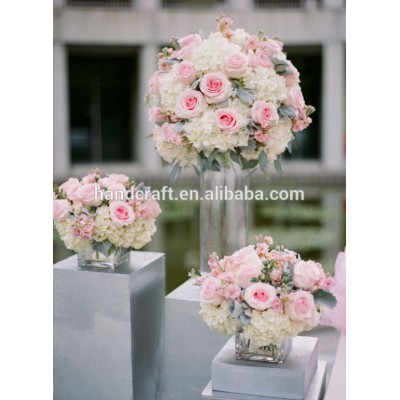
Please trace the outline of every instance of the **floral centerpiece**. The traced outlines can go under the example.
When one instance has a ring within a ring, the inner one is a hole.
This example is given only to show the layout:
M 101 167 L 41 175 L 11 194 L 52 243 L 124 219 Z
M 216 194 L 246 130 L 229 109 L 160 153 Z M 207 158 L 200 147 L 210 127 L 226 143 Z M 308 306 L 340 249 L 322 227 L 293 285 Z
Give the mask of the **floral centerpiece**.
M 279 157 L 285 150 L 297 132 L 306 128 L 311 122 L 310 114 L 314 111 L 314 107 L 306 105 L 300 86 L 300 74 L 284 52 L 282 42 L 276 38 L 269 38 L 262 31 L 253 36 L 242 29 L 231 30 L 232 20 L 223 15 L 217 19 L 217 30 L 205 38 L 200 31 L 181 38 L 173 38 L 170 47 L 164 48 L 158 57 L 158 69 L 150 79 L 148 99 L 150 121 L 155 123 L 153 135 L 157 151 L 166 163 L 173 164 L 172 179 L 176 179 L 181 168 L 193 165 L 200 169 L 219 170 L 224 167 L 229 168 L 232 162 L 238 163 L 244 170 L 258 166 L 266 173 L 269 163 L 274 163 L 279 170 Z
M 136 184 L 133 179 L 127 176 L 118 174 L 110 174 L 105 177 L 101 177 L 97 169 L 81 179 L 71 178 L 59 186 L 55 185 L 53 191 L 53 217 L 56 228 L 62 240 L 67 248 L 78 253 L 79 266 L 109 267 L 113 268 L 122 263 L 128 261 L 130 249 L 140 249 L 151 240 L 152 235 L 156 232 L 155 220 L 161 212 L 158 202 L 153 198 L 149 189 L 142 184 Z
M 273 239 L 269 237 L 257 236 L 257 244 L 245 247 L 221 259 L 214 253 L 210 256 L 209 265 L 211 272 L 203 274 L 194 270 L 189 274 L 196 277 L 195 284 L 200 285 L 201 307 L 200 314 L 209 327 L 228 335 L 236 333 L 236 358 L 281 363 L 291 350 L 291 338 L 318 325 L 323 308 L 336 306 L 336 298 L 329 292 L 334 284 L 334 278 L 324 271 L 320 263 L 302 260 L 298 254 L 281 246 L 273 246 Z

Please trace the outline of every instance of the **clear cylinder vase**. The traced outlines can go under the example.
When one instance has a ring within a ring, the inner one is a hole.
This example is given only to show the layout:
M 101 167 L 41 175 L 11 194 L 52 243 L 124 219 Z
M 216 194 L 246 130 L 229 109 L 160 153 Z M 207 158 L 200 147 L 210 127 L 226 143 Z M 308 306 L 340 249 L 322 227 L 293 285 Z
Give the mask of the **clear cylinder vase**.
M 292 348 L 292 339 L 291 337 L 280 343 L 275 344 L 273 343 L 259 343 L 251 339 L 246 338 L 242 329 L 239 327 L 235 335 L 235 345 L 236 359 L 241 360 L 256 361 L 268 363 L 282 364 L 291 352 Z
M 130 259 L 130 248 L 117 247 L 119 248 L 114 248 L 110 255 L 106 255 L 93 249 L 91 249 L 85 252 L 79 252 L 77 256 L 78 256 L 78 266 L 85 268 L 106 269 L 110 269 L 112 270 L 120 265 L 127 263 Z
M 200 180 L 200 269 L 203 273 L 209 271 L 208 260 L 211 253 L 216 252 L 221 258 L 232 253 L 246 245 L 248 240 L 248 202 L 245 198 L 245 189 L 249 187 L 249 183 L 248 172 L 242 170 L 239 165 L 233 164 L 231 168 L 224 168 L 220 171 L 203 171 Z

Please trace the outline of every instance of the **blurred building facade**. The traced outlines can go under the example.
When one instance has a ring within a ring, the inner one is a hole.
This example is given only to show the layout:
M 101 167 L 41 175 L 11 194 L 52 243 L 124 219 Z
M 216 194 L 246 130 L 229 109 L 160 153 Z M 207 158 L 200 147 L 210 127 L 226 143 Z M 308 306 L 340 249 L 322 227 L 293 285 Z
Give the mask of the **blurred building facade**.
M 317 107 L 310 129 L 299 136 L 299 145 L 293 157 L 285 162 L 285 171 L 299 176 L 333 174 L 342 174 L 345 166 L 345 0 L 66 0 L 54 0 L 54 177 L 56 181 L 85 174 L 92 168 L 99 167 L 106 172 L 116 171 L 144 178 L 168 176 L 149 137 L 152 131 L 143 99 L 147 91 L 147 82 L 155 69 L 157 54 L 171 36 L 183 36 L 201 28 L 205 34 L 215 29 L 215 17 L 224 12 L 234 20 L 234 27 L 240 27 L 254 33 L 261 29 L 271 36 L 277 34 L 284 42 L 288 56 L 299 69 L 306 102 Z

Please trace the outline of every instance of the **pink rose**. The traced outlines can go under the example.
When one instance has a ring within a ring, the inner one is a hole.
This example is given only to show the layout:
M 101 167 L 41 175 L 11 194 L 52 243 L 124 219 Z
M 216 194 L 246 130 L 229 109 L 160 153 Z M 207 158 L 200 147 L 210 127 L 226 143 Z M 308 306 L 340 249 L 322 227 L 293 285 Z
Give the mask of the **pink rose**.
M 149 81 L 149 92 L 154 95 L 159 96 L 160 94 L 160 86 L 159 73 L 157 70 L 152 76 Z
M 128 182 L 129 181 L 129 177 L 125 175 L 121 174 L 109 174 L 107 177 L 99 179 L 98 184 L 102 187 L 108 188 L 109 187 L 116 184 L 121 184 L 125 186 Z
M 300 78 L 299 80 L 300 75 L 298 70 L 297 69 L 294 65 L 290 63 L 290 65 L 286 69 L 292 73 L 285 75 L 284 76 L 286 84 L 286 85 L 291 86 L 296 84 L 300 82 Z
M 276 298 L 276 291 L 274 287 L 268 284 L 259 282 L 252 285 L 245 289 L 244 299 L 248 305 L 252 308 L 256 310 L 263 311 L 269 308 L 273 305 Z
M 323 272 L 321 272 L 320 264 L 318 264 L 313 261 L 309 260 L 310 261 L 300 261 L 294 266 L 293 273 L 293 284 L 298 288 L 307 290 L 310 289 L 318 283 L 323 276 Z
M 245 126 L 245 120 L 242 115 L 238 113 L 232 108 L 226 108 L 224 109 L 217 109 L 214 114 L 215 116 L 216 124 L 224 133 L 231 134 L 237 133 L 241 129 Z
M 182 137 L 173 129 L 173 125 L 166 122 L 162 125 L 161 130 L 161 136 L 164 142 L 167 142 L 172 143 L 177 145 L 182 143 Z
M 235 281 L 241 288 L 246 288 L 254 283 L 250 280 L 253 278 L 257 278 L 261 273 L 263 265 L 255 250 L 253 245 L 250 245 L 235 252 L 229 259 L 230 264 L 236 269 L 236 277 Z
M 212 72 L 204 75 L 200 82 L 200 89 L 205 96 L 207 103 L 211 104 L 218 103 L 222 102 L 228 99 L 232 94 L 232 87 L 231 83 L 227 78 L 225 74 L 221 72 Z
M 126 189 L 124 185 L 120 183 L 114 183 L 116 184 L 111 184 L 107 189 L 106 198 L 111 201 L 116 200 L 125 200 L 126 198 Z
M 259 43 L 258 39 L 255 35 L 251 35 L 247 40 L 245 44 L 245 47 L 246 51 L 253 50 L 257 49 L 259 45 Z
M 268 134 L 263 132 L 264 131 L 256 130 L 254 134 L 254 139 L 260 143 L 266 143 L 268 140 Z
M 109 208 L 110 216 L 115 225 L 119 228 L 130 224 L 134 222 L 135 218 L 135 214 L 131 206 L 129 206 L 126 202 L 122 201 L 114 201 L 110 203 Z
M 194 51 L 201 45 L 202 41 L 201 37 L 199 34 L 195 33 L 186 36 L 178 40 L 178 44 L 179 44 L 181 48 L 180 49 L 177 53 L 176 57 L 180 59 L 186 60 L 192 58 Z
M 63 220 L 67 217 L 69 216 L 69 214 L 72 210 L 71 206 L 69 201 L 65 199 L 55 199 L 57 200 L 53 200 L 53 219 L 58 221 Z
M 292 131 L 295 132 L 303 131 L 305 129 L 311 124 L 312 120 L 310 117 L 306 117 L 305 119 L 294 119 L 292 123 Z
M 251 117 L 253 121 L 261 125 L 265 129 L 269 128 L 273 122 L 279 121 L 279 117 L 277 109 L 275 105 L 271 103 L 268 103 L 264 101 L 257 101 L 253 103 L 251 110 Z
M 249 62 L 248 58 L 245 54 L 241 52 L 236 52 L 238 53 L 233 53 L 226 57 L 224 61 L 224 70 L 227 76 L 234 78 L 239 78 L 243 76 L 247 71 Z
M 206 108 L 207 106 L 204 96 L 198 91 L 190 89 L 187 89 L 182 93 L 178 96 L 176 107 L 176 115 L 181 118 L 191 118 L 199 116 Z
M 291 320 L 296 321 L 304 322 L 312 327 L 317 325 L 319 321 L 319 315 L 316 309 L 314 299 L 311 293 L 303 290 L 300 290 L 295 292 L 291 292 L 287 297 L 285 304 L 285 311 Z
M 271 57 L 276 54 L 282 51 L 283 47 L 283 46 L 282 42 L 272 39 L 268 39 L 265 41 L 261 41 L 260 44 L 260 48 L 264 51 Z
M 287 106 L 289 106 L 294 108 L 298 111 L 302 110 L 305 106 L 305 101 L 303 95 L 299 86 L 297 85 L 298 86 L 289 87 L 287 91 L 287 96 L 283 103 Z
M 220 304 L 224 300 L 220 293 L 220 281 L 216 278 L 212 277 L 208 277 L 203 281 L 200 292 L 200 297 L 202 302 L 216 306 Z
M 331 291 L 335 285 L 335 279 L 332 277 L 328 277 L 326 278 L 321 280 L 318 285 L 319 287 L 320 288 L 324 290 Z
M 91 174 L 87 174 L 84 178 L 83 176 L 82 181 L 83 184 L 94 183 L 96 182 L 96 176 L 97 178 L 96 174 L 93 173 L 89 173 Z
M 77 186 L 75 185 L 80 184 L 79 180 L 76 178 L 69 178 L 68 180 L 59 186 L 60 191 L 61 190 L 65 193 L 72 187 Z
M 241 292 L 241 288 L 238 285 L 234 284 L 231 284 L 224 286 L 224 295 L 226 299 L 234 299 L 238 298 Z
M 280 282 L 282 278 L 282 271 L 279 269 L 273 269 L 269 275 L 271 281 L 276 282 Z
M 188 61 L 183 61 L 179 63 L 176 63 L 173 67 L 173 72 L 175 76 L 181 80 L 184 84 L 189 85 L 195 81 L 196 77 L 196 73 L 193 66 L 192 62 Z
M 150 108 L 148 113 L 149 119 L 150 122 L 159 123 L 164 121 L 165 119 L 165 118 L 160 107 L 154 107 Z
M 104 193 L 101 188 L 99 184 L 95 183 L 88 183 L 90 184 L 81 185 L 76 193 L 78 198 L 82 203 L 83 205 L 88 206 L 99 206 L 102 202 L 104 198 Z
M 143 218 L 157 218 L 160 213 L 162 212 L 158 202 L 151 196 L 149 196 L 147 200 L 138 207 L 143 210 L 142 215 Z
M 270 58 L 266 52 L 260 49 L 257 49 L 255 53 L 251 51 L 249 57 L 249 66 L 254 68 L 258 66 L 262 66 L 266 68 L 270 68 L 274 65 L 273 64 Z
M 92 239 L 95 223 L 94 218 L 84 214 L 82 214 L 75 218 L 72 224 L 72 235 L 75 237 L 83 239 Z

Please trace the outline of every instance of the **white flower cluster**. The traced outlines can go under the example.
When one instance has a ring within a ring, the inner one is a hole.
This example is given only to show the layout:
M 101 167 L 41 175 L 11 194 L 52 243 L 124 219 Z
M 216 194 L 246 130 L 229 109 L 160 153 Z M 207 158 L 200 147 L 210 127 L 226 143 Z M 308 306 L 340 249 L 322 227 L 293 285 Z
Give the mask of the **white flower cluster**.
M 263 34 L 251 35 L 242 29 L 231 30 L 232 20 L 222 15 L 218 20 L 217 30 L 204 39 L 198 34 L 191 34 L 173 42 L 170 48 L 164 48 L 158 59 L 158 69 L 150 79 L 147 100 L 150 107 L 149 118 L 155 125 L 153 136 L 157 151 L 166 162 L 184 167 L 193 165 L 213 155 L 214 164 L 229 166 L 225 161 L 239 162 L 242 166 L 252 160 L 258 160 L 263 171 L 286 150 L 295 133 L 306 128 L 311 122 L 309 115 L 314 109 L 306 105 L 301 91 L 298 71 L 282 51 L 283 45 L 279 40 L 269 38 Z
M 223 334 L 227 335 L 231 335 L 235 333 L 237 325 L 237 319 L 231 318 L 228 310 L 229 302 L 224 300 L 218 307 L 205 303 L 201 303 L 201 308 L 200 312 L 199 312 L 203 319 L 211 329 L 215 329 Z

